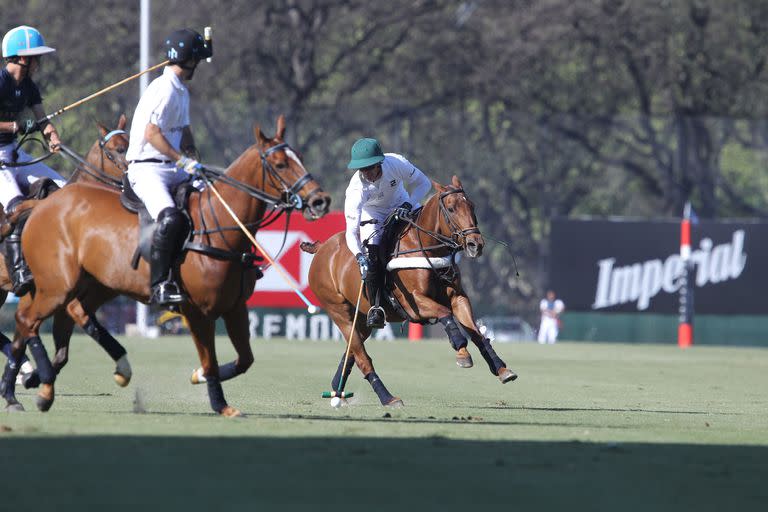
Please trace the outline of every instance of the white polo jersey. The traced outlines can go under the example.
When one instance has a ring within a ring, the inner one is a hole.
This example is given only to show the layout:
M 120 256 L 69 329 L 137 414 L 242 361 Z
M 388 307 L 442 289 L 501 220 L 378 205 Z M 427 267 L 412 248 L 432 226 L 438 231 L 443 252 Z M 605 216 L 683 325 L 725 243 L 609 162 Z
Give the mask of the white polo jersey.
M 373 183 L 364 179 L 359 171 L 355 172 L 345 193 L 346 243 L 353 255 L 362 252 L 362 235 L 374 235 L 368 242 L 377 244 L 383 229 L 382 222 L 392 211 L 403 203 L 408 202 L 416 209 L 424 196 L 431 188 L 431 181 L 416 167 L 401 155 L 387 152 L 381 164 L 382 176 Z M 376 219 L 379 224 L 366 224 L 361 231 L 360 221 Z
M 189 93 L 186 87 L 170 67 L 166 66 L 162 75 L 151 82 L 142 96 L 135 110 L 130 131 L 129 146 L 126 155 L 128 162 L 149 159 L 168 160 L 167 156 L 161 153 L 145 139 L 145 131 L 147 124 L 152 123 L 159 127 L 164 136 L 176 151 L 180 151 L 180 146 L 183 128 L 190 125 L 189 112 Z

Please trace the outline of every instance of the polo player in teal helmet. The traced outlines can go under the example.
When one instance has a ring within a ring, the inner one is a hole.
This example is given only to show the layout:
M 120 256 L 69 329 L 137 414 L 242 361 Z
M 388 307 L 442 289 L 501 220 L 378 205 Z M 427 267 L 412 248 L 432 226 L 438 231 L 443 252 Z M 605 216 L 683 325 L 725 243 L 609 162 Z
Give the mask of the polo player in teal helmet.
M 45 114 L 39 89 L 32 79 L 39 68 L 42 56 L 55 52 L 54 48 L 46 46 L 43 37 L 37 29 L 25 25 L 10 29 L 2 39 L 2 54 L 6 64 L 0 71 L 0 201 L 8 217 L 25 198 L 31 184 L 42 178 L 50 178 L 61 188 L 66 182 L 63 177 L 42 163 L 16 167 L 17 163 L 31 161 L 32 157 L 16 146 L 17 136 L 40 130 L 48 141 L 51 151 L 58 151 L 60 140 L 54 125 L 47 121 L 38 124 L 36 120 L 45 119 Z M 21 252 L 21 233 L 25 222 L 21 221 L 14 225 L 11 234 L 3 241 L 8 272 L 12 281 L 12 292 L 17 295 L 23 295 L 31 289 L 33 279 Z M 35 119 L 20 120 L 19 115 L 27 108 L 31 109 Z
M 407 218 L 412 210 L 420 206 L 420 201 L 431 188 L 430 180 L 403 156 L 395 153 L 383 153 L 379 142 L 372 138 L 362 138 L 353 143 L 348 169 L 355 170 L 345 194 L 346 242 L 349 249 L 356 257 L 365 284 L 370 307 L 367 317 L 367 326 L 381 329 L 385 324 L 385 313 L 380 303 L 384 274 L 383 261 L 387 258 L 381 245 L 385 221 L 389 218 Z

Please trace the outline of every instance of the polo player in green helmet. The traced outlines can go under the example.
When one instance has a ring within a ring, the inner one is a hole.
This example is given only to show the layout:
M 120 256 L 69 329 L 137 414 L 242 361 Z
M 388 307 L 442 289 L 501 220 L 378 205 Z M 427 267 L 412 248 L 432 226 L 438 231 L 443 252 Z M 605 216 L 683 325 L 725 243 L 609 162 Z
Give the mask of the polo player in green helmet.
M 418 208 L 422 199 L 431 188 L 431 183 L 425 174 L 407 160 L 404 156 L 393 153 L 384 154 L 378 141 L 372 138 L 363 138 L 356 141 L 351 149 L 351 159 L 347 167 L 355 171 L 345 192 L 346 242 L 349 249 L 356 257 L 364 281 L 371 306 L 367 316 L 368 327 L 382 328 L 385 323 L 385 315 L 380 303 L 380 290 L 383 284 L 384 272 L 380 250 L 385 221 L 393 212 L 397 218 L 408 218 L 412 209 Z

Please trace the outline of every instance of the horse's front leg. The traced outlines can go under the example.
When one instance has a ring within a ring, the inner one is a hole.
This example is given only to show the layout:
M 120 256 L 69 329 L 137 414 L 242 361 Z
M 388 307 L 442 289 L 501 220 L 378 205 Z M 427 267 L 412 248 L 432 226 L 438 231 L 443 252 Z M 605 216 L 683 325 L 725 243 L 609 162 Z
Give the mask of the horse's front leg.
M 254 358 L 250 342 L 250 334 L 248 312 L 244 302 L 237 306 L 231 311 L 223 315 L 226 329 L 232 343 L 237 353 L 237 360 L 218 366 L 219 381 L 223 382 L 244 373 L 249 369 L 253 362 Z M 205 372 L 201 366 L 192 372 L 191 381 L 192 384 L 200 384 L 206 382 Z
M 465 368 L 469 368 L 473 366 L 473 361 L 466 347 L 468 342 L 457 324 L 451 309 L 435 301 L 431 298 L 418 291 L 413 291 L 413 298 L 417 308 L 418 315 L 422 318 L 437 318 L 439 322 L 443 325 L 446 333 L 452 346 L 456 352 L 456 364 L 460 367 Z
M 184 305 L 181 310 L 187 320 L 194 341 L 197 349 L 202 369 L 202 373 L 207 386 L 211 408 L 217 413 L 228 417 L 243 416 L 240 411 L 228 405 L 225 399 L 219 375 L 219 368 L 215 348 L 215 319 L 188 305 Z
M 498 377 L 503 384 L 517 379 L 517 375 L 506 367 L 506 365 L 496 353 L 491 344 L 490 340 L 481 334 L 475 322 L 470 301 L 465 295 L 457 294 L 451 298 L 452 311 L 479 350 L 484 359 L 487 363 L 491 372 Z

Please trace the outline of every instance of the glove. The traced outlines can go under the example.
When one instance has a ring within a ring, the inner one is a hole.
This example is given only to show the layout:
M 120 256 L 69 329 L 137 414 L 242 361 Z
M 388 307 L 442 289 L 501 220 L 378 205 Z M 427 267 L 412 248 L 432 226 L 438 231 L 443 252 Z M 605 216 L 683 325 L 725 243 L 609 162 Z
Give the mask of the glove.
M 360 253 L 356 254 L 356 259 L 360 268 L 361 275 L 364 280 L 367 276 L 367 274 L 369 269 L 369 265 L 368 261 L 364 255 Z
M 190 174 L 194 174 L 198 172 L 203 170 L 203 166 L 195 159 L 183 156 L 176 162 L 176 168 L 182 169 L 186 172 Z
M 41 128 L 39 124 L 33 119 L 27 119 L 17 124 L 18 133 L 22 135 L 27 135 L 39 130 Z
M 410 217 L 410 214 L 412 209 L 412 205 L 408 202 L 405 202 L 397 208 L 396 208 L 394 213 L 396 217 L 401 219 Z

